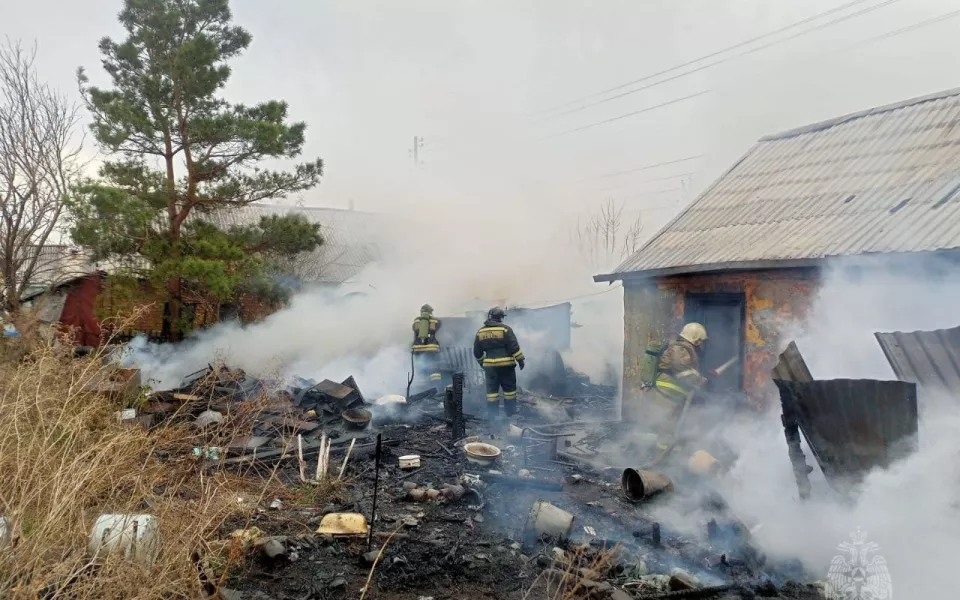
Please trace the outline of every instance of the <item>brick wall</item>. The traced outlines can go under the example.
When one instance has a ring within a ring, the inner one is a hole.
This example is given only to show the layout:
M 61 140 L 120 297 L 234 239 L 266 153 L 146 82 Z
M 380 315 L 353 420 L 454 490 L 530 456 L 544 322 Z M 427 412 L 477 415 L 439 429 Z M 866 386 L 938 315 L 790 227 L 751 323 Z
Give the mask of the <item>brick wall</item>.
M 746 299 L 744 331 L 744 390 L 751 405 L 759 410 L 778 397 L 769 372 L 776 363 L 779 352 L 788 341 L 784 337 L 792 326 L 803 320 L 813 301 L 819 281 L 819 273 L 814 270 L 800 269 L 778 270 L 681 276 L 625 283 L 624 375 L 623 386 L 625 398 L 643 396 L 639 372 L 648 341 L 668 339 L 677 335 L 683 324 L 684 295 L 688 293 L 743 293 Z

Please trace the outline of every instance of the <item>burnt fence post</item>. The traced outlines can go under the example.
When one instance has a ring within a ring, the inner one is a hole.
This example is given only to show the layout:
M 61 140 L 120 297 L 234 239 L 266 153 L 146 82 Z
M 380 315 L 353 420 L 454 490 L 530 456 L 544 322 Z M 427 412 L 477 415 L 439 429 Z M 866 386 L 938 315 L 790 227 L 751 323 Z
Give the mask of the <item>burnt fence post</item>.
M 453 441 L 455 442 L 465 437 L 465 430 L 463 414 L 464 373 L 459 371 L 454 373 L 452 377 L 453 385 L 453 393 L 451 405 L 452 434 Z
M 809 474 L 812 470 L 807 464 L 802 448 L 796 402 L 792 395 L 788 385 L 781 385 L 780 381 L 774 380 L 780 389 L 782 413 L 781 419 L 788 448 L 788 452 L 796 481 L 800 499 L 805 500 L 810 497 L 811 489 Z

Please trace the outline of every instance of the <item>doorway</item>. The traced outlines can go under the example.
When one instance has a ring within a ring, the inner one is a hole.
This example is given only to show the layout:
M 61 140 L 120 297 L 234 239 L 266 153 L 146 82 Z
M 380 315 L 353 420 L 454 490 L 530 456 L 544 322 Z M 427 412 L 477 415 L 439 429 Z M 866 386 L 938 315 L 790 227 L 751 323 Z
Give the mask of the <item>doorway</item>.
M 686 294 L 684 316 L 685 323 L 694 322 L 701 323 L 707 330 L 708 338 L 700 357 L 702 373 L 706 373 L 722 365 L 735 357 L 739 359 L 737 363 L 727 369 L 718 377 L 709 378 L 705 391 L 718 394 L 742 396 L 744 380 L 743 357 L 744 353 L 745 295 L 741 293 L 712 293 L 708 294 Z

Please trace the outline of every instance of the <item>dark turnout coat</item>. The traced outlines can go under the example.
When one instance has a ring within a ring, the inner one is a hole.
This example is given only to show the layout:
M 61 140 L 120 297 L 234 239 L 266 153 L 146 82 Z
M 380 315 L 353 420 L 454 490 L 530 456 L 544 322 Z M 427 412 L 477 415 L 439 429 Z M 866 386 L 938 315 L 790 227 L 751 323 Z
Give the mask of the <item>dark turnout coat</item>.
M 514 332 L 509 326 L 497 321 L 489 320 L 477 332 L 474 344 L 474 356 L 485 367 L 515 367 L 518 360 L 523 360 L 524 356 Z

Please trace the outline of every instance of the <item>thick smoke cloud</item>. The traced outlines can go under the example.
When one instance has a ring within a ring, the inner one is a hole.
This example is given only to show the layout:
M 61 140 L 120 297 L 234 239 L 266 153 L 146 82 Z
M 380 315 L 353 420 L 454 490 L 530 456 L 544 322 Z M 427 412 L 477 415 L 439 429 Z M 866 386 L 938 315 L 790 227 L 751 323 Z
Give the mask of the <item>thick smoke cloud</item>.
M 740 458 L 721 489 L 737 514 L 762 524 L 755 534 L 760 544 L 774 557 L 800 557 L 809 570 L 825 579 L 839 542 L 849 542 L 851 533 L 859 527 L 881 546 L 878 553 L 886 558 L 896 597 L 911 598 L 937 597 L 953 585 L 952 563 L 960 548 L 960 522 L 957 511 L 960 500 L 960 476 L 956 432 L 960 422 L 960 405 L 953 394 L 920 390 L 921 416 L 918 452 L 887 470 L 870 473 L 853 503 L 844 503 L 834 496 L 818 470 L 813 473 L 814 498 L 800 504 L 776 408 L 762 418 L 730 425 L 725 436 L 740 450 Z M 829 271 L 809 318 L 796 340 L 815 378 L 895 378 L 872 333 L 879 331 L 931 329 L 957 326 L 956 308 L 960 290 L 952 264 L 931 261 L 921 269 L 886 263 L 882 268 L 846 263 Z M 804 448 L 809 464 L 816 464 L 808 448 Z
M 494 215 L 466 217 L 437 209 L 426 219 L 392 216 L 377 232 L 382 260 L 368 268 L 340 290 L 307 290 L 294 297 L 289 307 L 245 328 L 229 323 L 200 333 L 175 348 L 155 347 L 139 342 L 132 346 L 127 361 L 139 365 L 158 388 L 172 387 L 184 376 L 218 359 L 256 375 L 295 374 L 306 377 L 340 379 L 353 374 L 367 394 L 395 393 L 404 389 L 409 362 L 410 324 L 424 302 L 433 305 L 438 316 L 460 314 L 498 304 L 517 305 L 574 299 L 574 320 L 584 326 L 573 331 L 572 350 L 565 357 L 569 365 L 605 379 L 619 365 L 622 346 L 622 297 L 619 291 L 597 286 L 571 246 L 562 243 L 569 232 L 561 226 L 542 223 L 535 227 L 532 216 L 521 213 L 511 220 Z

